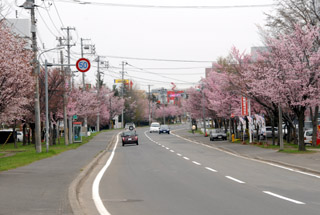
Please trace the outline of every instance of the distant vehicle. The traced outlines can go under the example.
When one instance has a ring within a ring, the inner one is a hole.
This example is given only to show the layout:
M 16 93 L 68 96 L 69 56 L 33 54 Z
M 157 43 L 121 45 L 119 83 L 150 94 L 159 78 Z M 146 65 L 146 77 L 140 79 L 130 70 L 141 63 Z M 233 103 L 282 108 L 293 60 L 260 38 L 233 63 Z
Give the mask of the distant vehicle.
M 307 144 L 312 144 L 312 140 L 313 130 L 306 130 L 304 133 L 304 143 Z
M 267 138 L 273 137 L 272 136 L 272 127 L 270 126 L 266 126 L 266 134 Z M 278 128 L 276 127 L 274 127 L 274 133 L 275 137 L 278 137 Z
M 215 139 L 220 140 L 227 140 L 227 136 L 224 130 L 222 129 L 214 129 L 210 131 L 210 141 L 214 141 Z
M 132 123 L 126 123 L 125 125 L 125 129 L 134 130 L 135 128 L 135 124 L 131 122 Z
M 161 125 L 159 129 L 159 134 L 164 133 L 170 134 L 170 129 L 168 125 Z
M 122 132 L 121 136 L 122 140 L 122 146 L 124 146 L 126 144 L 134 144 L 139 145 L 138 140 L 138 136 L 135 130 L 129 130 Z
M 22 142 L 23 140 L 23 132 L 19 131 L 17 131 L 17 141 Z
M 150 133 L 157 132 L 158 134 L 160 127 L 160 123 L 156 122 L 155 122 L 151 123 L 151 125 L 149 131 Z

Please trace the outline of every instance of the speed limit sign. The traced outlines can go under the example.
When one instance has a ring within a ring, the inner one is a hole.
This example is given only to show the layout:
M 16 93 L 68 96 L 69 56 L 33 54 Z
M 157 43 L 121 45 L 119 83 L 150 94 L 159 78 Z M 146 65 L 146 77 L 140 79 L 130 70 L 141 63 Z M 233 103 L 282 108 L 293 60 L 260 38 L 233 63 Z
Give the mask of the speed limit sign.
M 83 72 L 87 72 L 90 68 L 91 65 L 89 60 L 85 58 L 80 58 L 76 63 L 76 69 L 77 67 L 78 71 Z

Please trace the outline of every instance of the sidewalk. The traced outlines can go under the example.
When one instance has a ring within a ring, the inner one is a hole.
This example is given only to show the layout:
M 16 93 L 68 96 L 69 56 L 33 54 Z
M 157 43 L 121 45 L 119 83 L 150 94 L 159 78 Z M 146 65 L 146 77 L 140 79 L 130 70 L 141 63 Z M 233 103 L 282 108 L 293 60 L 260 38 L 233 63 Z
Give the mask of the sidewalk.
M 106 149 L 113 136 L 119 132 L 117 129 L 112 131 L 103 132 L 96 136 L 88 143 L 81 146 L 74 150 L 70 150 L 49 158 L 38 161 L 26 166 L 0 173 L 0 215 L 58 215 L 69 215 L 73 214 L 68 197 L 68 189 L 73 180 L 83 171 L 84 167 L 90 163 L 100 152 Z
M 250 145 L 244 145 L 236 143 L 232 143 L 228 141 L 210 141 L 208 137 L 204 137 L 204 135 L 199 134 L 195 134 L 189 133 L 187 129 L 182 130 L 177 130 L 172 132 L 185 138 L 199 142 L 217 147 L 220 149 L 247 157 L 260 160 L 278 164 L 288 167 L 311 173 L 315 174 L 320 175 L 320 152 L 318 151 L 314 153 L 300 154 L 281 153 L 276 150 L 270 149 L 261 148 L 256 146 Z

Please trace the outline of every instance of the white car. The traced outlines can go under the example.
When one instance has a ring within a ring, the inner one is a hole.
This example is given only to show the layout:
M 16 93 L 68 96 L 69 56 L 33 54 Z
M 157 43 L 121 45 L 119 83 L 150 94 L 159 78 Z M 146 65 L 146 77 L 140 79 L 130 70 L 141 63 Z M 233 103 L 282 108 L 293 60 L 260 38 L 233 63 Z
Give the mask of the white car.
M 313 130 L 306 130 L 304 133 L 304 143 L 307 144 L 312 144 L 312 140 Z
M 151 133 L 155 132 L 159 133 L 160 125 L 160 123 L 156 122 L 155 122 L 151 123 L 151 125 L 149 131 Z
M 23 132 L 19 131 L 17 131 L 17 140 L 18 142 L 22 142 L 23 140 Z

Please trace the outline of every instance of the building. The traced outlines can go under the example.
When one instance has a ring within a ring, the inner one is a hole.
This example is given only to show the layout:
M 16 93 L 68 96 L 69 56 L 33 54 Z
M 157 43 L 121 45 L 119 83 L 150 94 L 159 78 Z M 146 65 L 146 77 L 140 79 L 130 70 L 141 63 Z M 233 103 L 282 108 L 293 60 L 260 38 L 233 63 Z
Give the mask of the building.
M 25 40 L 29 43 L 28 44 L 26 47 L 26 49 L 31 49 L 31 23 L 29 19 L 5 19 L 7 26 L 11 29 L 13 33 L 22 38 L 27 39 Z

